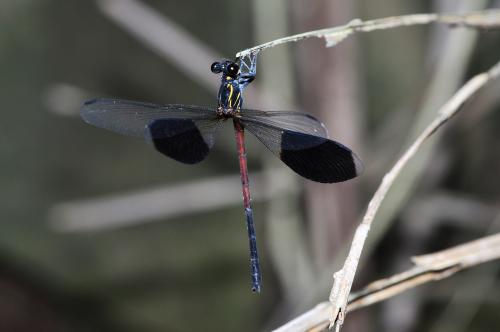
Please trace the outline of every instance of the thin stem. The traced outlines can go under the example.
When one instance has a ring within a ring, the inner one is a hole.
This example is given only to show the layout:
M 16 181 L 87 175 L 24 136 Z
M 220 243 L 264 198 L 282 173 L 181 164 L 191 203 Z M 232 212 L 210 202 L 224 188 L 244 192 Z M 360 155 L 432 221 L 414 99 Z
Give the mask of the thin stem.
M 452 117 L 457 114 L 463 104 L 476 93 L 479 89 L 492 80 L 500 76 L 500 62 L 499 62 L 488 71 L 477 75 L 472 78 L 461 88 L 456 93 L 439 111 L 437 116 L 432 123 L 425 128 L 415 141 L 396 163 L 393 167 L 384 177 L 379 187 L 370 202 L 363 218 L 355 233 L 348 256 L 345 261 L 343 268 L 334 274 L 334 282 L 330 296 L 330 301 L 333 306 L 333 312 L 330 321 L 331 326 L 336 325 L 338 330 L 342 325 L 345 315 L 348 298 L 364 244 L 375 216 L 379 208 L 387 193 L 405 165 L 416 153 L 423 143 Z
M 359 19 L 355 19 L 347 24 L 342 26 L 311 31 L 298 34 L 278 39 L 238 52 L 236 57 L 243 57 L 251 53 L 255 54 L 264 49 L 287 43 L 300 41 L 300 40 L 313 37 L 326 39 L 326 47 L 334 46 L 352 34 L 360 32 L 369 32 L 377 30 L 388 29 L 406 26 L 423 25 L 433 23 L 439 23 L 451 26 L 461 26 L 479 29 L 491 29 L 500 27 L 500 10 L 495 9 L 459 14 L 417 14 L 385 18 L 366 21 Z
M 500 233 L 481 238 L 473 241 L 434 253 L 413 257 L 412 260 L 415 265 L 410 269 L 390 277 L 374 281 L 359 291 L 352 293 L 349 297 L 347 310 L 352 311 L 380 302 L 423 284 L 449 277 L 462 270 L 474 267 L 480 264 L 500 259 Z M 323 302 L 274 331 L 277 332 L 322 331 L 328 326 L 329 315 L 333 309 L 332 304 L 327 302 Z

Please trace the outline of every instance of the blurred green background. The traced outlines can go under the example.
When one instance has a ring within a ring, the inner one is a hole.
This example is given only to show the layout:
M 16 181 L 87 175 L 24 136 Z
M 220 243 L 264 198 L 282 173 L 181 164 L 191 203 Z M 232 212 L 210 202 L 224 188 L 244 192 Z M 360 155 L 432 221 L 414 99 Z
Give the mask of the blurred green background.
M 236 1 L 0 0 L 0 222 L 0 331 L 253 331 L 274 329 L 328 296 L 332 273 L 339 265 L 359 217 L 380 180 L 412 138 L 466 79 L 493 66 L 500 57 L 500 32 L 431 26 L 409 27 L 354 36 L 333 48 L 326 49 L 322 40 L 315 39 L 262 51 L 256 84 L 248 89 L 247 106 L 308 111 L 324 121 L 333 137 L 356 150 L 366 165 L 365 175 L 348 183 L 328 186 L 304 181 L 278 162 L 252 137 L 247 145 L 264 281 L 263 292 L 257 296 L 250 291 L 246 232 L 239 190 L 238 163 L 231 128 L 220 134 L 216 147 L 205 162 L 190 167 L 165 158 L 141 140 L 117 135 L 85 125 L 77 115 L 83 100 L 101 96 L 167 103 L 215 105 L 218 77 L 210 73 L 211 55 L 233 58 L 237 51 L 290 34 L 347 23 L 354 18 L 370 19 L 423 12 L 459 12 L 499 7 L 499 1 L 353 1 Z M 442 249 L 498 231 L 500 148 L 500 84 L 495 82 L 467 104 L 464 111 L 438 135 L 410 165 L 390 195 L 375 223 L 354 288 L 410 267 L 409 257 Z M 498 264 L 494 262 L 348 315 L 344 331 L 484 331 L 500 325 L 500 290 Z M 177 191 L 186 201 L 162 206 L 162 197 L 175 197 Z M 134 29 L 143 31 L 154 40 L 149 42 Z

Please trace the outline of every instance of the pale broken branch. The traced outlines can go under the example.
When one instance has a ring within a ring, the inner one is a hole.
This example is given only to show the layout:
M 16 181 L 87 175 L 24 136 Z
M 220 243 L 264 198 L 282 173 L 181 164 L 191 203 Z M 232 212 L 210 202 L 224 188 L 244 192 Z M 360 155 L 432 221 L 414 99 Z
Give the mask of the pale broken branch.
M 437 252 L 420 256 L 412 257 L 413 267 L 408 270 L 385 279 L 381 279 L 371 283 L 358 292 L 353 292 L 349 297 L 347 311 L 353 311 L 387 299 L 410 289 L 429 282 L 444 279 L 464 269 L 470 268 L 483 263 L 500 259 L 500 233 L 499 233 Z M 278 332 L 307 331 L 322 331 L 329 325 L 329 314 L 333 308 L 332 303 L 324 302 L 274 331 Z
M 492 261 L 500 258 L 500 234 L 495 234 L 441 251 L 425 255 L 412 257 L 412 262 L 416 265 L 407 271 L 389 278 L 380 280 L 372 283 L 365 287 L 362 291 L 351 294 L 349 300 L 348 311 L 357 309 L 386 299 L 409 289 L 430 281 L 439 280 L 450 276 L 459 271 L 488 261 Z
M 257 53 L 264 49 L 287 43 L 300 41 L 300 40 L 313 37 L 318 38 L 324 38 L 328 47 L 334 46 L 352 34 L 360 32 L 369 32 L 377 30 L 388 29 L 406 26 L 423 25 L 433 23 L 439 23 L 451 26 L 461 26 L 478 29 L 487 29 L 500 28 L 500 10 L 495 9 L 473 12 L 459 14 L 416 14 L 384 18 L 366 21 L 359 19 L 355 19 L 343 26 L 322 29 L 298 34 L 278 39 L 238 52 L 236 57 L 243 57 L 252 53 Z
M 477 75 L 472 78 L 461 88 L 454 95 L 439 111 L 437 116 L 431 124 L 419 135 L 415 141 L 384 177 L 379 187 L 370 202 L 362 221 L 356 230 L 349 253 L 341 270 L 334 274 L 334 283 L 331 291 L 330 298 L 333 310 L 330 320 L 331 326 L 335 325 L 338 331 L 343 323 L 345 316 L 348 299 L 363 247 L 373 220 L 384 198 L 402 169 L 407 163 L 416 153 L 425 140 L 429 137 L 461 109 L 461 106 L 482 87 L 491 80 L 500 76 L 500 62 L 499 62 L 488 71 Z

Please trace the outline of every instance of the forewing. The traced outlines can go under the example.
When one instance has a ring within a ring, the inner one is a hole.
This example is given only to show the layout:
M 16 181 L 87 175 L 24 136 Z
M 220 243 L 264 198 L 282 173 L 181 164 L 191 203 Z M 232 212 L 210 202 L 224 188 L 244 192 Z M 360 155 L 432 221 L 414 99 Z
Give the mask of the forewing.
M 306 113 L 290 111 L 264 111 L 258 110 L 242 109 L 240 112 L 242 121 L 250 122 L 256 125 L 260 124 L 264 126 L 273 127 L 298 132 L 304 133 L 320 137 L 328 138 L 328 133 L 326 128 L 323 123 L 322 123 L 314 117 Z
M 302 176 L 313 181 L 324 183 L 332 183 L 345 181 L 353 178 L 361 174 L 364 169 L 360 160 L 351 150 L 340 143 L 327 138 L 326 131 L 322 132 L 326 135 L 319 136 L 313 134 L 314 129 L 304 130 L 298 131 L 276 125 L 266 124 L 262 121 L 255 121 L 251 118 L 241 117 L 241 121 L 245 128 L 251 132 L 270 150 L 288 166 L 297 173 Z
M 191 164 L 199 162 L 207 156 L 215 141 L 215 135 L 220 122 L 217 117 L 214 109 L 194 106 L 171 104 L 164 105 L 149 103 L 116 99 L 95 99 L 85 103 L 81 110 L 81 115 L 84 121 L 95 126 L 113 131 L 127 136 L 142 136 L 152 141 L 158 151 L 180 162 Z
M 88 101 L 83 105 L 80 113 L 84 121 L 97 127 L 104 128 L 124 135 L 133 136 L 143 136 L 145 127 L 156 120 L 163 119 L 186 119 L 197 120 L 216 119 L 216 114 L 214 109 L 194 106 L 171 104 L 166 105 L 126 100 L 101 98 Z

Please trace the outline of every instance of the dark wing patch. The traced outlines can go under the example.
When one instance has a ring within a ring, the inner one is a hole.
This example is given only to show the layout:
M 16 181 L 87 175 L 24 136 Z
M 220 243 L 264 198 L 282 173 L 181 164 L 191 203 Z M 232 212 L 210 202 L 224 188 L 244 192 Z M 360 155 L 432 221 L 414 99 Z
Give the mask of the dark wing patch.
M 351 150 L 339 143 L 325 138 L 285 130 L 282 134 L 281 141 L 281 150 L 279 154 L 280 159 L 288 166 L 297 173 L 302 176 L 313 181 L 324 183 L 331 183 L 342 182 L 354 178 L 362 171 L 359 159 L 353 154 Z
M 277 156 L 288 166 L 297 173 L 306 178 L 317 182 L 326 183 L 342 182 L 353 178 L 359 175 L 363 172 L 363 167 L 361 161 L 351 150 L 340 143 L 321 136 L 313 135 L 310 128 L 306 132 L 302 132 L 281 128 L 276 125 L 271 125 L 264 122 L 242 116 L 240 120 L 246 129 L 252 133 L 270 150 Z
M 200 131 L 193 120 L 189 119 L 162 119 L 156 120 L 149 124 L 147 129 L 154 145 L 157 150 L 163 154 L 180 162 L 188 164 L 194 164 L 203 160 L 208 154 L 211 148 L 204 139 Z

